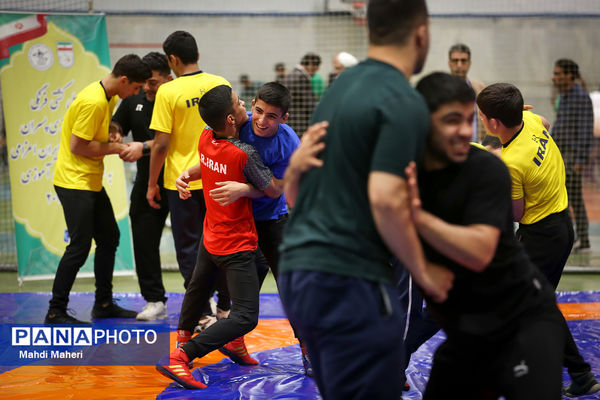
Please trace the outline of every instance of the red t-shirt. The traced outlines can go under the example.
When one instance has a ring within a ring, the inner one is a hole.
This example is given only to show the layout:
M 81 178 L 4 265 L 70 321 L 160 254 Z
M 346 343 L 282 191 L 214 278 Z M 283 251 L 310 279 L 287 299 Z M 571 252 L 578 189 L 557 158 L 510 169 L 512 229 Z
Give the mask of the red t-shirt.
M 200 159 L 204 196 L 207 209 L 203 227 L 203 243 L 209 253 L 217 255 L 227 255 L 243 251 L 256 251 L 258 239 L 253 217 L 251 199 L 246 197 L 241 198 L 227 206 L 221 206 L 210 197 L 209 191 L 217 187 L 216 182 L 235 181 L 244 183 L 248 182 L 258 189 L 263 190 L 269 185 L 272 179 L 272 173 L 264 164 L 256 151 L 252 146 L 235 139 L 223 139 L 215 138 L 212 130 L 207 127 L 203 131 L 200 137 L 198 147 Z

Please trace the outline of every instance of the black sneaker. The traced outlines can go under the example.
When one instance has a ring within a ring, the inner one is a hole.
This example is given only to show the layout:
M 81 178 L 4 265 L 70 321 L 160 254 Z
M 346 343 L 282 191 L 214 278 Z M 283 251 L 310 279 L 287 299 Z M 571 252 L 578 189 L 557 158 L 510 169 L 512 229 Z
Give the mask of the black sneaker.
M 119 306 L 112 301 L 105 306 L 95 304 L 91 313 L 92 318 L 136 318 L 138 313 L 135 311 L 125 309 Z
M 70 315 L 66 311 L 58 310 L 49 310 L 45 317 L 44 324 L 90 324 L 90 322 L 84 321 L 79 320 Z
M 591 372 L 587 372 L 577 376 L 572 376 L 572 384 L 563 390 L 563 394 L 568 397 L 575 397 L 592 394 L 600 391 L 600 385 L 594 376 Z

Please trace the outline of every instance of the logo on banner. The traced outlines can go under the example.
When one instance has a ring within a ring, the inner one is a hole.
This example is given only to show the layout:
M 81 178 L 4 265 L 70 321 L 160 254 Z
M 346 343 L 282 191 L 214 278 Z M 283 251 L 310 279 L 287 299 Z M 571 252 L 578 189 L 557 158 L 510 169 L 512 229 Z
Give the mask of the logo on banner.
M 65 68 L 69 68 L 73 66 L 74 62 L 73 42 L 57 42 L 57 51 L 58 61 L 61 66 Z
M 42 43 L 38 43 L 33 45 L 29 48 L 28 55 L 28 59 L 31 66 L 40 71 L 44 71 L 49 69 L 53 65 L 54 61 L 54 56 L 52 50 L 46 45 Z

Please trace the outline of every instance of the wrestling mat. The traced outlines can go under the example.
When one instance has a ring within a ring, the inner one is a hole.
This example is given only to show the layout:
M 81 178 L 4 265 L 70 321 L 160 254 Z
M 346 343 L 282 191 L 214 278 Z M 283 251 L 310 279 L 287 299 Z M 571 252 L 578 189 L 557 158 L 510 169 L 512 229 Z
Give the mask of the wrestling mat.
M 208 384 L 208 388 L 196 391 L 186 390 L 159 374 L 153 366 L 122 365 L 118 366 L 96 365 L 42 365 L 38 362 L 19 366 L 7 365 L 6 352 L 14 343 L 14 338 L 4 329 L 0 341 L 0 397 L 7 399 L 193 399 L 221 400 L 250 399 L 320 399 L 314 381 L 304 375 L 299 348 L 276 294 L 261 294 L 260 319 L 257 329 L 245 336 L 248 350 L 260 362 L 260 366 L 244 367 L 233 363 L 218 352 L 214 352 L 201 359 L 195 360 L 193 375 Z M 600 370 L 600 291 L 557 293 L 557 300 L 582 353 L 597 375 Z M 9 327 L 42 323 L 47 310 L 50 293 L 0 293 L 0 326 Z M 403 399 L 421 399 L 431 364 L 431 355 L 444 337 L 439 332 L 413 355 L 407 374 L 411 390 L 403 395 Z M 77 318 L 88 320 L 93 302 L 93 293 L 71 293 L 70 304 Z M 162 324 L 175 331 L 183 294 L 171 293 L 167 303 L 169 316 Z M 120 306 L 140 311 L 145 303 L 139 294 L 116 293 Z M 130 324 L 133 320 L 110 320 L 110 324 Z M 175 342 L 175 332 L 169 335 L 171 347 Z M 583 400 L 597 398 L 593 396 L 578 397 Z M 568 377 L 565 370 L 563 378 L 567 383 Z M 459 386 L 452 390 L 461 391 Z

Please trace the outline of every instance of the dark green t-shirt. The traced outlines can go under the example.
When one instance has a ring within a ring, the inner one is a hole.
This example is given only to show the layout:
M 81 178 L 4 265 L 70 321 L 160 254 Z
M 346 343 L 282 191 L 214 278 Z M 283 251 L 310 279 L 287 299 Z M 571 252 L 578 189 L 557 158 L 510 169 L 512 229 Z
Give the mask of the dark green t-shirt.
M 302 270 L 313 270 L 386 282 L 391 282 L 392 273 L 388 263 L 391 255 L 376 229 L 368 199 L 367 184 L 370 171 L 384 171 L 404 177 L 404 169 L 410 161 L 420 158 L 429 126 L 429 114 L 424 100 L 412 87 L 400 71 L 388 64 L 370 58 L 342 73 L 325 93 L 313 114 L 312 122 L 329 121 L 325 150 L 320 154 L 325 164 L 306 173 L 301 179 L 298 197 L 284 236 L 282 248 L 281 271 Z

